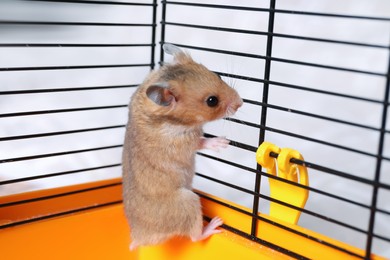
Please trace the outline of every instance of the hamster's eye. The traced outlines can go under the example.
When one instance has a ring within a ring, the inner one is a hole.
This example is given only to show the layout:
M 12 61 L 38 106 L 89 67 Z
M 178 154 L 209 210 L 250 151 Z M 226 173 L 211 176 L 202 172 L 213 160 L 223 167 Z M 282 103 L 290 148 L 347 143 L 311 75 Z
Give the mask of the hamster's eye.
M 215 96 L 211 96 L 207 98 L 206 102 L 209 107 L 213 107 L 217 106 L 219 101 L 217 97 Z

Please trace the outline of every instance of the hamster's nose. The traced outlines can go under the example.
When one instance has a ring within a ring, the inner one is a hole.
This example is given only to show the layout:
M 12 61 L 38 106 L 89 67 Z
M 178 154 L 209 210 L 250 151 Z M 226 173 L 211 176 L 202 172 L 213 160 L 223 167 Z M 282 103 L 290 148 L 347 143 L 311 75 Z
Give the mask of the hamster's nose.
M 240 97 L 239 100 L 237 102 L 233 103 L 233 105 L 232 106 L 235 111 L 236 111 L 243 105 L 243 101 Z
M 225 117 L 228 117 L 234 115 L 239 108 L 243 105 L 243 102 L 241 98 L 237 99 L 237 100 L 233 102 L 228 105 L 227 110 L 225 114 Z

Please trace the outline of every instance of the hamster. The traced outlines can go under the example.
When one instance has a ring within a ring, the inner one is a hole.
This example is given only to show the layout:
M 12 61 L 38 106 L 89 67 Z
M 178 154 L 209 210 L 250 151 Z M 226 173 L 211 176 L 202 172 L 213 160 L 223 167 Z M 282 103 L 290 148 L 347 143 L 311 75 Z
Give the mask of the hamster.
M 233 115 L 243 103 L 237 92 L 226 84 L 218 75 L 210 71 L 204 66 L 193 61 L 191 57 L 176 46 L 167 43 L 163 47 L 165 52 L 174 56 L 174 61 L 170 64 L 166 64 L 159 69 L 151 72 L 132 96 L 129 107 L 129 117 L 125 137 L 123 155 L 123 197 L 125 213 L 130 226 L 131 240 L 130 251 L 140 246 L 159 244 L 175 236 L 187 236 L 194 242 L 205 239 L 211 235 L 221 232 L 216 228 L 224 223 L 217 216 L 204 228 L 200 199 L 192 190 L 192 182 L 195 172 L 195 155 L 197 150 L 206 148 L 214 150 L 228 146 L 229 141 L 222 137 L 210 138 L 203 138 L 202 126 L 207 122 Z

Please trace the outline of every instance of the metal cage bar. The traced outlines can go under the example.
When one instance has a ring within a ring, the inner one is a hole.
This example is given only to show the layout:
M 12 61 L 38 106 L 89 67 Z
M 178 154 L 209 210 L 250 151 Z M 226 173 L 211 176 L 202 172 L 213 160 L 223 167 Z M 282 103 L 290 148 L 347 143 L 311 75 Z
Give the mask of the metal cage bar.
M 387 74 L 386 84 L 383 102 L 383 110 L 381 120 L 381 124 L 377 157 L 373 187 L 371 206 L 368 231 L 367 233 L 366 252 L 366 258 L 369 259 L 372 251 L 372 241 L 375 236 L 374 231 L 375 219 L 377 210 L 377 206 L 379 186 L 381 174 L 382 161 L 387 158 L 383 157 L 384 151 L 384 147 L 386 128 L 388 109 L 389 105 L 390 89 L 390 55 L 389 58 L 389 62 Z M 388 238 L 387 241 L 390 241 Z M 390 52 L 390 46 L 389 49 Z
M 266 44 L 265 53 L 252 53 L 179 42 L 171 42 L 180 47 L 206 53 L 226 55 L 248 59 L 264 61 L 264 70 L 262 76 L 249 76 L 216 71 L 219 75 L 263 85 L 262 101 L 244 98 L 244 103 L 255 106 L 261 112 L 258 123 L 232 118 L 225 119 L 235 124 L 257 129 L 259 133 L 258 145 L 265 141 L 267 133 L 273 133 L 362 156 L 376 160 L 374 178 L 362 177 L 350 172 L 329 167 L 313 161 L 292 159 L 291 162 L 325 174 L 372 187 L 372 198 L 370 204 L 313 187 L 308 187 L 276 177 L 263 171 L 260 166 L 252 167 L 200 152 L 199 156 L 203 159 L 212 160 L 247 172 L 254 176 L 254 188 L 250 189 L 210 176 L 201 172 L 196 173 L 197 177 L 249 195 L 253 199 L 252 208 L 247 211 L 199 193 L 203 199 L 214 201 L 219 204 L 251 217 L 251 230 L 247 233 L 230 226 L 223 227 L 242 236 L 282 252 L 294 258 L 307 259 L 302 255 L 269 242 L 256 236 L 257 225 L 261 225 L 262 221 L 286 230 L 297 235 L 362 259 L 369 259 L 373 250 L 373 240 L 377 239 L 390 244 L 390 236 L 378 234 L 374 227 L 377 213 L 390 217 L 390 210 L 378 206 L 378 194 L 380 189 L 390 191 L 390 185 L 380 180 L 384 161 L 389 163 L 390 159 L 385 152 L 385 139 L 390 130 L 386 128 L 388 115 L 390 84 L 390 64 L 386 72 L 325 64 L 273 56 L 273 46 L 275 39 L 283 39 L 372 49 L 386 51 L 389 58 L 390 45 L 381 43 L 367 43 L 358 41 L 306 36 L 275 32 L 274 25 L 278 18 L 277 14 L 371 21 L 389 23 L 390 17 L 381 17 L 286 10 L 276 8 L 276 0 L 270 0 L 269 8 L 171 1 L 161 1 L 161 22 L 157 25 L 157 0 L 146 3 L 133 3 L 113 1 L 33 0 L 26 0 L 26 2 L 49 2 L 53 4 L 60 3 L 74 5 L 104 5 L 146 7 L 153 14 L 150 23 L 49 21 L 24 21 L 0 20 L 0 26 L 51 27 L 59 26 L 70 27 L 144 28 L 151 30 L 151 41 L 142 43 L 73 43 L 1 42 L 0 48 L 18 48 L 22 49 L 47 48 L 131 48 L 144 47 L 150 49 L 150 60 L 140 63 L 89 65 L 65 65 L 0 67 L 0 73 L 13 72 L 15 73 L 41 71 L 53 72 L 74 70 L 136 68 L 155 68 L 156 48 L 160 48 L 159 63 L 163 64 L 165 59 L 162 44 L 168 42 L 170 29 L 179 28 L 200 30 L 204 32 L 222 32 L 240 35 L 252 35 L 264 37 Z M 265 195 L 261 189 L 261 182 L 266 178 L 270 178 L 302 188 L 331 199 L 361 208 L 369 212 L 368 227 L 362 228 L 308 209 L 300 210 L 304 213 L 322 221 L 365 235 L 365 254 L 361 255 L 344 248 L 308 235 L 258 215 L 260 200 L 272 202 L 298 210 L 298 208 Z M 273 79 L 270 69 L 275 63 L 279 63 L 310 68 L 348 73 L 373 77 L 384 80 L 386 84 L 383 99 L 362 96 L 352 93 L 347 94 Z M 280 88 L 321 95 L 327 97 L 334 97 L 381 106 L 381 121 L 379 126 L 334 117 L 272 103 L 269 99 L 268 93 L 271 88 Z M 378 133 L 378 148 L 376 152 L 369 151 L 308 136 L 268 125 L 267 118 L 270 111 L 278 111 L 308 118 Z M 178 6 L 190 8 L 197 7 L 215 11 L 224 10 L 268 14 L 268 29 L 264 31 L 198 24 L 191 22 L 170 21 L 169 11 L 172 6 Z M 91 91 L 131 89 L 139 84 L 130 84 L 116 85 L 71 86 L 58 88 L 46 88 L 11 90 L 0 90 L 0 96 L 34 95 Z M 84 107 L 58 108 L 47 110 L 0 112 L 0 119 L 13 119 L 36 116 L 64 114 L 92 111 L 109 111 L 127 108 L 126 104 L 101 105 Z M 0 142 L 6 142 L 49 137 L 60 137 L 74 134 L 89 133 L 119 129 L 124 129 L 125 125 L 121 123 L 101 126 L 22 134 L 14 134 L 0 137 Z M 121 165 L 118 161 L 90 167 L 84 167 L 72 170 L 59 170 L 28 177 L 17 177 L 6 180 L 0 180 L 0 185 L 5 185 L 107 169 L 118 169 Z M 117 143 L 108 145 L 55 152 L 5 158 L 0 158 L 0 165 L 26 161 L 106 150 L 121 149 L 122 145 Z M 48 200 L 52 198 L 114 186 L 120 186 L 120 181 L 111 184 L 32 199 L 0 204 L 0 208 L 25 204 L 33 201 Z M 254 153 L 257 147 L 234 140 L 231 145 L 238 149 Z M 63 214 L 70 213 L 66 212 L 0 226 L 0 229 Z M 160 45 L 156 45 L 157 33 L 160 33 Z M 121 201 L 113 201 L 102 205 L 107 205 Z M 269 155 L 277 159 L 277 153 Z M 205 136 L 214 136 L 207 132 Z
M 89 5 L 98 6 L 138 7 L 150 10 L 151 18 L 150 23 L 92 22 L 62 21 L 47 20 L 20 20 L 0 19 L 0 27 L 7 28 L 14 25 L 20 28 L 41 28 L 72 27 L 79 28 L 83 27 L 94 28 L 143 28 L 150 31 L 150 40 L 142 43 L 120 41 L 111 43 L 87 42 L 63 42 L 59 41 L 45 42 L 12 41 L 4 38 L 0 45 L 0 49 L 11 48 L 16 48 L 22 51 L 46 48 L 60 52 L 64 48 L 68 49 L 109 48 L 150 48 L 150 60 L 142 63 L 116 64 L 82 65 L 16 66 L 0 66 L 0 73 L 48 72 L 85 71 L 91 70 L 147 68 L 153 69 L 155 64 L 155 50 L 157 10 L 157 1 L 143 2 L 96 1 L 25 0 L 24 2 L 31 5 L 35 2 L 47 3 L 52 5 L 63 4 L 77 6 Z M 86 84 L 82 86 L 72 85 L 54 88 L 46 87 L 39 87 L 32 89 L 21 87 L 17 89 L 0 89 L 0 97 L 9 98 L 30 95 L 32 98 L 50 94 L 91 93 L 98 91 L 112 91 L 134 89 L 140 84 L 130 84 L 90 85 Z M 116 111 L 127 108 L 127 104 L 121 102 L 120 104 L 106 105 L 71 107 L 70 108 L 21 111 L 16 109 L 6 112 L 0 111 L 0 120 L 11 119 L 18 119 L 22 120 L 26 118 L 41 117 L 53 115 L 63 115 L 75 113 L 85 113 L 103 111 Z M 28 139 L 35 140 L 42 138 L 60 138 L 79 134 L 102 133 L 106 131 L 125 129 L 125 121 L 120 124 L 113 124 L 107 123 L 101 126 L 67 129 L 55 131 L 33 132 L 22 134 L 12 134 L 0 137 L 0 142 L 15 142 Z M 103 162 L 99 165 L 75 168 L 71 170 L 61 170 L 49 172 L 44 172 L 31 176 L 15 176 L 10 179 L 0 179 L 0 185 L 11 185 L 27 183 L 33 181 L 59 177 L 107 170 L 120 169 L 120 162 Z M 0 158 L 0 165 L 7 166 L 17 163 L 29 162 L 33 160 L 43 160 L 57 157 L 61 159 L 65 156 L 78 156 L 89 153 L 121 149 L 122 144 L 112 143 L 108 145 L 89 147 L 82 147 L 78 149 L 69 149 L 56 152 L 36 154 L 21 156 L 10 156 L 6 158 Z M 33 201 L 44 201 L 60 196 L 66 196 L 70 194 L 87 192 L 93 190 L 103 190 L 108 187 L 121 185 L 121 181 L 112 184 L 88 188 L 84 190 L 75 191 L 27 200 L 21 200 L 0 204 L 1 209 L 18 205 L 27 204 Z M 75 209 L 71 211 L 61 212 L 46 216 L 33 216 L 29 219 L 0 225 L 0 229 L 62 215 L 87 209 Z M 110 202 L 106 202 L 102 205 L 96 203 L 87 208 L 95 208 L 122 202 L 117 200 Z
M 272 35 L 274 27 L 275 14 L 273 11 L 276 5 L 276 0 L 270 0 L 270 9 L 268 23 L 268 31 L 269 35 L 267 35 L 266 56 L 271 57 L 272 55 L 273 37 Z M 267 82 L 270 78 L 271 70 L 271 60 L 267 59 L 265 65 L 264 77 L 263 90 L 263 98 L 262 103 L 268 103 L 269 83 Z M 266 125 L 267 111 L 267 107 L 263 106 L 261 109 L 260 125 Z M 256 175 L 254 193 L 260 193 L 261 175 Z M 253 203 L 253 214 L 257 214 L 259 210 L 259 198 L 255 196 Z M 265 141 L 265 136 L 266 132 L 263 127 L 260 131 L 258 146 Z M 252 222 L 252 226 L 251 235 L 254 236 L 257 228 L 258 223 L 256 218 L 253 218 Z M 257 164 L 257 170 L 260 171 L 262 170 L 261 166 Z
M 367 209 L 371 212 L 370 223 L 368 230 L 355 227 L 348 224 L 306 210 L 302 211 L 367 235 L 367 242 L 365 255 L 354 255 L 360 258 L 369 259 L 372 252 L 372 246 L 371 242 L 374 237 L 390 243 L 390 238 L 375 234 L 373 229 L 375 214 L 379 212 L 390 216 L 389 210 L 376 208 L 376 194 L 380 187 L 388 190 L 390 185 L 380 182 L 380 162 L 390 160 L 383 153 L 384 135 L 390 131 L 386 127 L 387 109 L 389 105 L 388 80 L 388 73 L 364 70 L 306 62 L 272 56 L 272 38 L 285 38 L 297 40 L 319 42 L 388 50 L 390 45 L 357 42 L 345 40 L 336 40 L 329 38 L 310 37 L 278 33 L 273 32 L 273 24 L 276 13 L 296 15 L 331 17 L 337 18 L 388 22 L 390 18 L 386 17 L 376 17 L 299 11 L 295 10 L 284 10 L 275 8 L 275 1 L 270 1 L 270 8 L 258 8 L 242 6 L 233 6 L 197 3 L 193 2 L 163 1 L 163 17 L 162 21 L 163 35 L 160 43 L 166 42 L 166 36 L 168 28 L 178 27 L 185 28 L 192 28 L 207 31 L 220 31 L 229 33 L 261 35 L 267 38 L 267 46 L 265 55 L 236 52 L 229 50 L 210 48 L 203 46 L 183 44 L 179 42 L 171 42 L 180 47 L 201 51 L 248 58 L 253 59 L 263 59 L 265 63 L 265 73 L 263 78 L 257 78 L 215 71 L 217 73 L 223 76 L 244 80 L 256 82 L 263 84 L 263 102 L 245 99 L 245 103 L 256 105 L 261 109 L 261 123 L 257 124 L 237 119 L 227 119 L 235 123 L 260 129 L 260 144 L 264 139 L 265 134 L 269 131 L 324 145 L 374 158 L 377 160 L 376 176 L 372 179 L 359 177 L 351 173 L 341 171 L 306 161 L 292 160 L 292 162 L 323 172 L 369 185 L 374 187 L 373 202 L 369 205 L 310 187 L 306 187 L 308 190 Z M 269 73 L 272 62 L 279 62 L 323 69 L 340 71 L 386 78 L 386 91 L 383 100 L 373 99 L 354 95 L 337 93 L 330 91 L 301 86 L 272 80 Z M 324 95 L 334 96 L 382 105 L 383 111 L 381 128 L 360 123 L 293 109 L 269 103 L 267 97 L 267 91 L 270 85 L 280 87 L 312 92 Z M 378 153 L 369 152 L 296 134 L 267 126 L 266 121 L 267 109 L 277 110 L 332 122 L 381 133 L 379 142 L 381 143 Z M 176 5 L 192 7 L 199 7 L 213 9 L 223 9 L 256 12 L 264 12 L 269 14 L 268 23 L 268 31 L 260 31 L 186 23 L 170 21 L 165 14 L 169 5 Z M 256 184 L 254 190 L 243 189 L 239 186 L 216 179 L 198 172 L 197 176 L 254 196 L 254 203 L 252 213 L 247 212 L 243 213 L 252 215 L 252 230 L 250 236 L 254 240 L 257 218 L 256 214 L 258 207 L 257 201 L 261 198 L 273 202 L 272 198 L 262 195 L 260 189 L 260 176 L 277 179 L 284 182 L 288 182 L 263 172 L 260 168 L 254 169 L 202 153 L 200 155 L 256 174 Z M 256 147 L 233 141 L 234 146 L 250 151 L 256 151 Z M 290 182 L 291 185 L 301 186 L 298 184 Z M 161 54 L 162 63 L 165 55 Z M 276 201 L 284 206 L 283 202 Z M 270 154 L 275 158 L 278 156 Z

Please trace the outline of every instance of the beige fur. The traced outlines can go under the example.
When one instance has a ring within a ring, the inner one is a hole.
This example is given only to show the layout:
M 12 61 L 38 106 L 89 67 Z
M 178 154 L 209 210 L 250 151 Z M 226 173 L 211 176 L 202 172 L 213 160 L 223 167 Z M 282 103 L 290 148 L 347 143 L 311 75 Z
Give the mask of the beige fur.
M 216 75 L 203 66 L 193 61 L 189 55 L 183 52 L 175 53 L 175 60 L 173 64 L 167 65 L 149 75 L 133 96 L 129 108 L 129 119 L 126 132 L 123 155 L 123 194 L 125 210 L 131 228 L 132 250 L 138 246 L 155 244 L 160 243 L 174 236 L 189 236 L 195 241 L 208 236 L 203 233 L 202 215 L 199 197 L 192 190 L 192 180 L 194 176 L 195 160 L 195 154 L 198 149 L 207 147 L 202 130 L 203 123 L 224 117 L 228 113 L 237 110 L 242 104 L 242 100 L 235 91 L 227 85 Z M 218 95 L 219 105 L 215 107 L 209 107 L 205 101 L 211 95 Z M 159 92 L 153 92 L 152 99 L 147 94 L 155 84 Z M 218 146 L 218 141 L 213 144 Z

